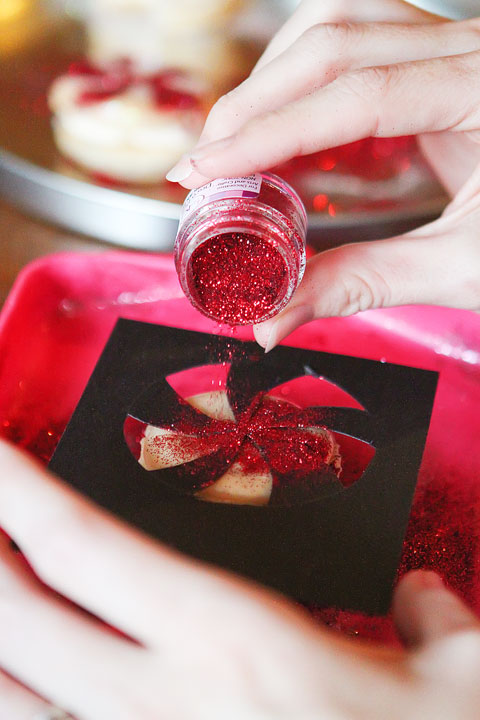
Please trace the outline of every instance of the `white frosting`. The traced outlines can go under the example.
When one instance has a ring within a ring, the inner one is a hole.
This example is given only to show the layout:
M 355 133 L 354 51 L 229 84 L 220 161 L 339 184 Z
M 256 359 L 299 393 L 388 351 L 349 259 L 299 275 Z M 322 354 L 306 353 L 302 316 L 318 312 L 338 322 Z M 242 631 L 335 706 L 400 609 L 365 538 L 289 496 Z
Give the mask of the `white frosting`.
M 133 86 L 121 93 L 100 101 L 87 103 L 78 103 L 79 96 L 99 81 L 95 78 L 82 76 L 66 76 L 58 79 L 52 86 L 49 97 L 50 106 L 55 115 L 53 125 L 56 141 L 61 151 L 80 164 L 96 172 L 108 174 L 116 178 L 139 182 L 161 180 L 164 174 L 179 158 L 182 154 L 189 151 L 196 141 L 200 128 L 201 117 L 198 111 L 180 111 L 162 108 L 155 103 L 153 92 L 147 84 Z

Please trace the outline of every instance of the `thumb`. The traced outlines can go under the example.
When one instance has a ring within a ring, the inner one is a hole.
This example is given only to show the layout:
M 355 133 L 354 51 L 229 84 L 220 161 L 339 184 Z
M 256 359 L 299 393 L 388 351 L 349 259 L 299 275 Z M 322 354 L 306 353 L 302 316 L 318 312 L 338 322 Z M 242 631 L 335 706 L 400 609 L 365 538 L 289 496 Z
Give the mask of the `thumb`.
M 471 629 L 480 629 L 480 622 L 457 595 L 447 589 L 439 575 L 433 572 L 420 570 L 408 573 L 400 582 L 395 593 L 393 605 L 393 613 L 395 624 L 400 636 L 407 645 L 414 646 L 424 645 L 450 634 Z
M 431 224 L 407 234 L 392 239 L 346 245 L 316 255 L 308 262 L 304 277 L 292 300 L 280 314 L 254 328 L 256 340 L 267 352 L 299 326 L 315 318 L 350 315 L 368 309 L 410 304 L 431 304 L 477 310 L 480 306 L 480 245 L 475 237 L 472 224 L 462 230 L 447 219 L 441 218 Z

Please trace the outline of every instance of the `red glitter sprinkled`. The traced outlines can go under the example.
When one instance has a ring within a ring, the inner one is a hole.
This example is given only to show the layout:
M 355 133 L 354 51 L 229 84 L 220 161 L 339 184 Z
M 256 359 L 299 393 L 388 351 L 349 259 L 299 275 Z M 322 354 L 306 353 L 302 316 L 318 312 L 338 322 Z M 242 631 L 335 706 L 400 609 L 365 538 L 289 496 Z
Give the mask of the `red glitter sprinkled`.
M 331 432 L 323 427 L 298 427 L 305 417 L 303 411 L 292 403 L 275 399 L 259 393 L 235 421 L 214 421 L 201 428 L 184 417 L 168 429 L 175 431 L 175 436 L 161 435 L 150 441 L 150 452 L 160 458 L 170 458 L 169 466 L 187 463 L 193 456 L 202 458 L 210 480 L 201 485 L 208 488 L 225 470 L 225 461 L 239 463 L 244 473 L 252 474 L 261 470 L 271 472 L 276 484 L 303 487 L 305 478 L 309 480 L 310 490 L 314 495 L 316 484 L 322 483 L 322 476 L 312 480 L 311 473 L 330 466 L 338 477 L 341 472 L 341 461 L 337 444 Z M 140 457 L 139 444 L 141 438 L 136 431 L 140 421 L 128 417 L 125 423 L 124 431 L 127 444 L 136 458 Z M 196 475 L 192 480 L 192 488 L 200 474 L 198 464 L 191 471 Z M 220 455 L 212 456 L 220 449 Z
M 454 469 L 445 469 L 444 477 L 428 478 L 418 487 L 405 540 L 398 578 L 410 570 L 418 568 L 431 569 L 439 573 L 449 587 L 460 594 L 468 603 L 478 610 L 478 568 L 476 562 L 480 505 L 478 498 L 474 502 L 470 491 L 462 488 L 462 475 L 457 476 Z M 309 607 L 314 618 L 343 633 L 383 641 L 390 644 L 398 644 L 391 615 L 384 617 L 368 617 L 362 613 Z
M 163 436 L 165 435 L 154 438 L 150 442 L 149 448 L 152 455 L 158 459 L 167 457 L 171 457 L 180 462 L 188 462 L 192 456 L 201 456 L 216 452 L 221 447 L 220 442 L 216 443 L 211 439 L 182 435 L 180 445 L 178 436 Z
M 268 241 L 254 235 L 245 233 L 228 233 L 216 235 L 203 243 L 193 252 L 190 265 L 189 284 L 192 296 L 207 315 L 219 321 L 233 325 L 253 323 L 268 314 L 274 307 L 279 297 L 285 293 L 288 276 L 286 264 L 280 253 Z
M 335 443 L 331 434 L 323 428 L 316 430 L 299 430 L 284 428 L 264 428 L 259 435 L 257 442 L 261 443 L 269 464 L 274 471 L 284 474 L 300 470 L 307 472 L 312 472 L 319 469 L 327 460 L 335 466 L 336 471 L 340 472 L 341 465 L 339 457 L 336 463 Z
M 172 303 L 156 303 L 119 305 L 116 298 L 127 289 L 136 298 L 139 288 L 155 287 L 161 281 L 163 287 L 176 289 L 169 263 L 159 256 L 144 259 L 107 258 L 70 254 L 35 265 L 17 286 L 4 310 L 4 322 L 0 336 L 2 343 L 0 430 L 4 436 L 47 462 L 74 408 L 119 313 L 132 319 L 163 324 L 171 323 Z M 443 360 L 425 344 L 408 344 L 408 327 L 417 328 L 417 311 L 387 311 L 386 317 L 406 317 L 406 334 L 400 338 L 387 328 L 388 322 L 379 330 L 365 329 L 366 324 L 350 319 L 319 322 L 314 333 L 300 333 L 298 342 L 306 347 L 378 359 L 386 355 L 390 361 L 443 370 L 422 475 L 414 502 L 402 560 L 402 572 L 415 567 L 429 567 L 440 571 L 449 586 L 457 590 L 471 603 L 474 610 L 480 611 L 480 501 L 478 433 L 480 378 L 478 365 L 468 365 L 452 357 Z M 343 633 L 393 642 L 395 636 L 390 618 L 369 617 L 344 611 L 311 609 L 314 617 Z M 459 313 L 441 309 L 445 334 L 461 339 L 469 349 L 478 347 L 475 320 L 460 320 Z M 180 303 L 175 308 L 175 325 L 193 327 L 191 316 Z M 336 436 L 342 451 L 342 485 L 345 481 L 347 452 L 342 447 L 343 440 Z M 206 320 L 198 319 L 197 329 L 207 331 L 210 327 Z M 19 381 L 25 382 L 28 392 L 19 393 Z M 472 336 L 466 335 L 467 327 L 471 328 Z M 365 171 L 375 166 L 370 162 Z M 99 296 L 104 304 L 99 308 Z

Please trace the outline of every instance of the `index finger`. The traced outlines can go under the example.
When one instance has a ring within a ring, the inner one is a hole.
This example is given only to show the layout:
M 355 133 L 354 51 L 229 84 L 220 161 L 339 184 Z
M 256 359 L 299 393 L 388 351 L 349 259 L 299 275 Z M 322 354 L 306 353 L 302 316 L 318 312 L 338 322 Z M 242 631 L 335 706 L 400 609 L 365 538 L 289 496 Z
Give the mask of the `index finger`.
M 351 0 L 324 0 L 320 2 L 316 0 L 304 0 L 297 9 L 273 37 L 254 68 L 253 72 L 257 71 L 283 52 L 308 29 L 314 25 L 321 23 L 346 22 L 388 22 L 411 23 L 428 23 L 444 19 L 399 0 Z
M 192 561 L 164 547 L 113 517 L 52 476 L 35 462 L 4 442 L 0 442 L 0 525 L 19 546 L 40 579 L 50 587 L 115 627 L 147 645 L 157 636 L 167 641 L 177 632 L 178 624 L 172 621 L 173 616 L 181 616 L 186 624 L 202 605 L 202 594 L 208 591 L 208 601 L 221 595 L 219 582 Z
M 220 569 L 203 565 L 161 545 L 102 510 L 5 442 L 0 440 L 0 525 L 19 546 L 40 579 L 50 587 L 151 649 L 179 648 L 186 637 L 185 648 L 202 630 L 211 641 L 213 633 L 226 634 L 243 641 L 247 629 L 254 634 L 257 626 L 274 643 L 290 642 L 310 650 L 318 657 L 321 652 L 328 656 L 335 641 L 297 607 L 273 592 Z M 317 643 L 320 636 L 325 648 Z
M 191 162 L 196 173 L 207 178 L 241 176 L 275 166 L 295 156 L 304 155 L 371 136 L 378 137 L 390 137 L 448 130 L 470 132 L 478 130 L 480 123 L 479 96 L 476 80 L 480 63 L 480 53 L 476 51 L 467 54 L 380 67 L 371 67 L 345 74 L 320 90 L 275 111 L 260 115 L 249 121 L 236 133 L 230 137 L 198 148 L 192 153 Z M 181 183 L 188 187 L 197 187 L 194 174 Z
M 448 22 L 419 25 L 412 29 L 411 25 L 398 23 L 324 24 L 314 25 L 281 54 L 233 90 L 222 97 L 212 108 L 207 118 L 199 145 L 225 137 L 237 131 L 248 121 L 260 114 L 276 110 L 325 86 L 343 74 L 363 68 L 388 65 L 468 53 L 480 48 L 479 25 L 477 20 L 454 23 Z

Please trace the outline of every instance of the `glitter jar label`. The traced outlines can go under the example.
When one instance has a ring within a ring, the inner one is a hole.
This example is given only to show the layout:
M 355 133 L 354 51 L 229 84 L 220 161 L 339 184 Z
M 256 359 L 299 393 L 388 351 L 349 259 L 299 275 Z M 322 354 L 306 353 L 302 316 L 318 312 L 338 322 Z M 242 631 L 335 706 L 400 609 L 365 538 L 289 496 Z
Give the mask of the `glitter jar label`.
M 237 198 L 256 198 L 259 196 L 262 184 L 262 177 L 260 173 L 255 173 L 248 176 L 236 178 L 222 178 L 214 180 L 203 186 L 190 192 L 185 200 L 182 211 L 181 222 L 192 212 L 206 204 L 217 200 Z

